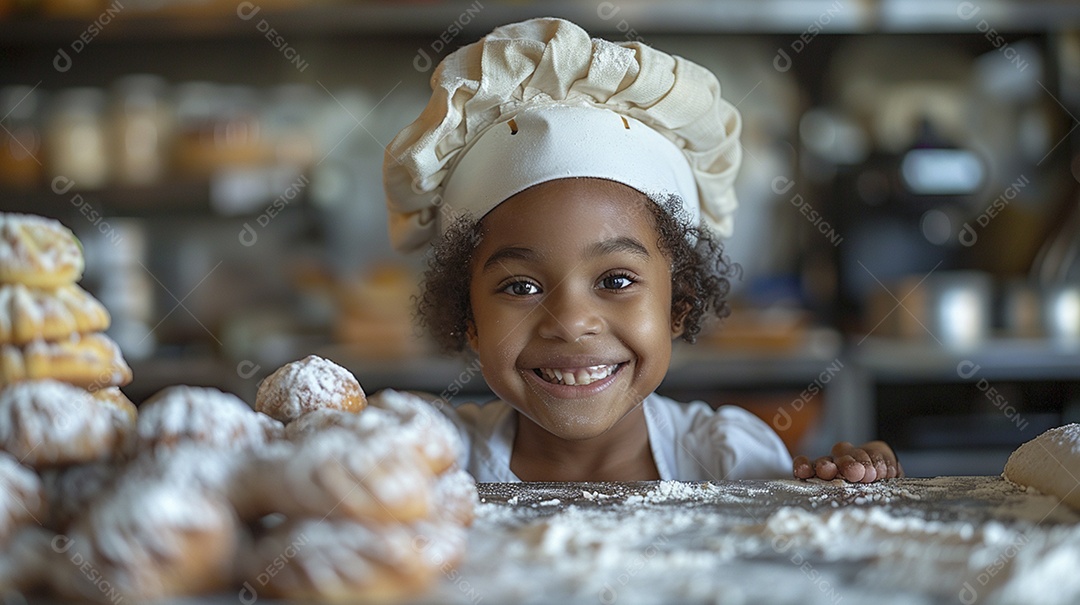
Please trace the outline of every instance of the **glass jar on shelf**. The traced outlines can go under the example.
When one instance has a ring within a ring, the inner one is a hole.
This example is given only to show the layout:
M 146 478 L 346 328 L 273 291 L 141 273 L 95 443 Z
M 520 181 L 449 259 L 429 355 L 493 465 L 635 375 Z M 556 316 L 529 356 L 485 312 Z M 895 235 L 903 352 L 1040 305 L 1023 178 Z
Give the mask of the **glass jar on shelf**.
M 289 84 L 276 87 L 270 93 L 270 100 L 263 114 L 264 130 L 272 152 L 272 158 L 275 163 L 295 166 L 301 169 L 309 169 L 316 161 L 316 126 L 322 106 L 322 100 L 318 92 L 308 85 L 300 84 Z
M 144 186 L 158 183 L 165 177 L 168 166 L 167 156 L 173 129 L 172 107 L 167 95 L 167 85 L 164 79 L 154 75 L 140 74 L 125 77 L 117 81 L 113 87 L 110 105 L 110 139 L 113 163 L 113 176 L 116 183 L 131 186 Z
M 43 94 L 35 88 L 27 86 L 10 86 L 0 89 L 0 116 L 4 116 L 0 133 L 0 185 L 22 189 L 29 189 L 40 186 L 43 174 L 41 153 L 42 139 L 40 116 Z
M 53 102 L 46 129 L 45 150 L 47 171 L 51 178 L 63 177 L 73 182 L 75 187 L 81 189 L 95 189 L 103 187 L 108 181 L 110 174 L 107 137 L 104 115 L 106 95 L 101 89 L 88 87 L 67 89 L 59 93 Z
M 176 167 L 182 174 L 206 179 L 222 169 L 256 166 L 264 160 L 264 155 L 256 94 L 245 87 L 233 86 L 221 86 L 205 82 L 193 82 L 180 85 L 177 95 L 177 132 L 175 148 Z

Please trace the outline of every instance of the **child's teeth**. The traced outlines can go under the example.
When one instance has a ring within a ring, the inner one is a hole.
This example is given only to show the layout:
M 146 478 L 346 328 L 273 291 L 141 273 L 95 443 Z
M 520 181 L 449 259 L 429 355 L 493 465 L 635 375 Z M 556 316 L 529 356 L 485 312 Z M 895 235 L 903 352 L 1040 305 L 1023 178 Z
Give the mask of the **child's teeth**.
M 558 384 L 563 384 L 572 386 L 581 385 L 587 385 L 610 376 L 618 365 L 598 365 L 590 367 L 578 369 L 557 369 L 541 368 L 538 370 L 540 374 L 546 381 Z

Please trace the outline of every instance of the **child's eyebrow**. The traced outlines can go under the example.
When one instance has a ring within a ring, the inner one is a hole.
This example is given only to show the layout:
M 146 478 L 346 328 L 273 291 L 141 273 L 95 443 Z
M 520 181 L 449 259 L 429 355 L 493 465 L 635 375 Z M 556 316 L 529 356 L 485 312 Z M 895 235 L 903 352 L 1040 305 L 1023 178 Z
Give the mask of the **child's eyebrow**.
M 627 236 L 619 236 L 592 244 L 586 249 L 585 254 L 587 258 L 594 258 L 617 253 L 630 253 L 648 259 L 650 255 L 649 251 L 642 243 L 635 239 Z M 485 261 L 481 271 L 485 272 L 498 266 L 503 260 L 519 260 L 528 262 L 538 260 L 540 255 L 533 249 L 520 246 L 507 246 L 497 250 Z
M 626 252 L 643 257 L 647 260 L 650 256 L 649 250 L 642 243 L 635 239 L 627 236 L 620 236 L 592 244 L 586 251 L 586 256 L 592 258 L 617 253 Z
M 502 261 L 511 259 L 515 260 L 534 261 L 538 259 L 539 255 L 533 250 L 529 248 L 517 246 L 506 246 L 495 251 L 485 262 L 482 268 L 482 273 L 499 265 Z

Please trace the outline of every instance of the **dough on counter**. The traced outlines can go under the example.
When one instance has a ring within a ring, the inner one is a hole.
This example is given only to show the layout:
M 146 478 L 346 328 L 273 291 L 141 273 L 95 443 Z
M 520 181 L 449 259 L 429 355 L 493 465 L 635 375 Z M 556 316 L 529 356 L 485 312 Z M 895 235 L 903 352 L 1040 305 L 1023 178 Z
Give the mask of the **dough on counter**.
M 1080 424 L 1073 423 L 1048 430 L 1034 439 L 1025 443 L 1012 453 L 1004 468 L 1004 477 L 1013 483 L 1033 488 L 1045 494 L 1055 496 L 1074 509 L 1080 510 Z
M 76 282 L 82 276 L 84 261 L 81 246 L 72 232 L 58 221 L 40 216 L 10 213 L 0 213 L 0 283 L 20 283 L 30 287 L 53 288 Z
M 310 355 L 304 359 L 288 363 L 276 370 L 260 383 L 256 399 L 256 409 L 286 424 L 313 410 L 327 408 L 357 413 L 364 409 L 367 404 L 366 396 L 355 376 L 346 369 L 329 360 L 314 355 Z

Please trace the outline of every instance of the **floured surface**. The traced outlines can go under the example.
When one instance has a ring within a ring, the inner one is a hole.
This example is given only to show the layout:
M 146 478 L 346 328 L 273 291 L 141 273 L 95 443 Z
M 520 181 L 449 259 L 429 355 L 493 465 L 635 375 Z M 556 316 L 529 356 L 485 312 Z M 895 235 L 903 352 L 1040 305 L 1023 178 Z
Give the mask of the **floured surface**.
M 942 477 L 931 479 L 903 479 L 868 485 L 813 481 L 736 481 L 717 484 L 676 482 L 552 484 L 481 484 L 482 503 L 470 535 L 466 561 L 455 570 L 447 570 L 438 590 L 423 602 L 480 603 L 844 603 L 1080 603 L 1080 516 L 1051 497 L 1030 493 L 998 477 Z

